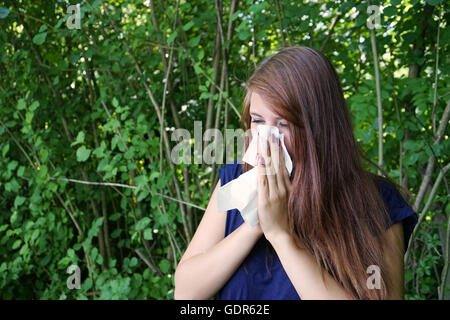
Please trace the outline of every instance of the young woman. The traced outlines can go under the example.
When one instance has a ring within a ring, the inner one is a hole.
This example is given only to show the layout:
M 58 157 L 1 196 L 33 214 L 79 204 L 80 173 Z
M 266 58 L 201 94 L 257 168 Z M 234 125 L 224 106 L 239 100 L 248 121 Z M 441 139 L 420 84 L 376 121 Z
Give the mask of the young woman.
M 236 161 L 219 169 L 220 179 L 196 232 L 177 268 L 175 275 L 175 299 L 209 299 L 217 294 L 224 299 L 403 299 L 403 256 L 410 235 L 417 221 L 417 215 L 408 205 L 390 180 L 371 173 L 363 168 L 361 161 L 362 155 L 354 138 L 351 119 L 336 72 L 329 60 L 319 52 L 307 47 L 288 47 L 265 59 L 248 80 L 242 116 L 244 129 L 255 128 L 261 124 L 275 126 L 284 134 L 286 147 L 295 166 L 289 178 L 277 139 L 270 139 L 268 152 L 258 152 L 258 209 L 259 225 L 252 227 L 245 223 L 237 210 L 218 212 L 216 194 L 218 188 L 250 169 L 248 164 L 241 164 Z M 246 137 L 247 146 L 251 137 Z

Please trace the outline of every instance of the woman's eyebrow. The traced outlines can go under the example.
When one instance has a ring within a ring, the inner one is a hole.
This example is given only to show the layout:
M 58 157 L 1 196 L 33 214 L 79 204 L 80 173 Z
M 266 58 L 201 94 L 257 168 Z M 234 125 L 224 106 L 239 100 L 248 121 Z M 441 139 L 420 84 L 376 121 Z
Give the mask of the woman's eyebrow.
M 253 112 L 250 112 L 250 115 L 253 116 L 263 118 L 262 116 L 257 113 Z M 277 117 L 274 119 L 279 120 L 284 120 L 284 119 L 280 117 Z

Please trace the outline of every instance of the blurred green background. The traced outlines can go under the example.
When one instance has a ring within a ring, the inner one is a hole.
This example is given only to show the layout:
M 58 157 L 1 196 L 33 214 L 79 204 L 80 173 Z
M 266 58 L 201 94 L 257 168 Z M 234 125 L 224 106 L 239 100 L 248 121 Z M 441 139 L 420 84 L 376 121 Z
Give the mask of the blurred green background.
M 226 128 L 239 128 L 245 81 L 263 58 L 286 46 L 307 45 L 323 52 L 337 68 L 353 119 L 355 135 L 367 157 L 382 166 L 388 176 L 411 191 L 413 197 L 405 197 L 420 217 L 405 259 L 405 290 L 407 299 L 449 299 L 449 210 L 449 188 L 446 176 L 449 166 L 449 52 L 448 6 L 441 0 L 333 1 L 243 0 L 141 1 L 133 0 L 41 1 L 20 0 L 0 2 L 0 299 L 173 299 L 173 273 L 207 206 L 211 191 L 217 182 L 217 170 L 222 164 L 174 164 L 170 159 L 171 151 L 178 142 L 171 139 L 175 128 L 185 128 L 194 137 L 194 121 L 202 121 L 203 130 L 216 127 L 224 134 Z M 67 283 L 75 273 L 66 271 L 71 264 L 79 267 L 81 289 L 69 289 Z M 368 5 L 375 5 L 379 12 L 368 11 Z M 369 170 L 376 171 L 369 163 L 365 163 Z

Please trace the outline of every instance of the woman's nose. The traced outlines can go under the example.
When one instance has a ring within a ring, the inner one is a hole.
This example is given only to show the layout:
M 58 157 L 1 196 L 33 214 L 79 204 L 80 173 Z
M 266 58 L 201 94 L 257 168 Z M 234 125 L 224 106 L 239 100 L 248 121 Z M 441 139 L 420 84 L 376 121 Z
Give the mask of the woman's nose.
M 272 126 L 277 127 L 279 128 L 278 123 L 276 121 L 270 122 L 272 121 L 268 121 L 267 124 L 268 125 Z

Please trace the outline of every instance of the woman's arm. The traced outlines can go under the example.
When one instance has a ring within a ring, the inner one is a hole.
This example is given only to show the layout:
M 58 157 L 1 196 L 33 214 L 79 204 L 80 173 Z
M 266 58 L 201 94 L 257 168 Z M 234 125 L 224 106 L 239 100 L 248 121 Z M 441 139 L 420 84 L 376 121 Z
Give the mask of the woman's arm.
M 284 233 L 269 239 L 277 254 L 288 276 L 300 297 L 304 300 L 309 299 L 351 299 L 331 276 L 325 271 L 325 282 L 321 279 L 321 268 L 317 263 L 312 255 L 296 246 L 291 236 Z M 403 245 L 403 228 L 401 223 L 397 223 L 387 230 L 386 235 L 386 244 L 383 250 L 385 263 L 387 267 L 388 277 L 390 278 L 389 299 L 403 299 L 403 256 L 404 252 Z
M 258 213 L 260 226 L 265 236 L 274 248 L 291 282 L 302 299 L 351 299 L 340 285 L 328 273 L 324 271 L 324 280 L 322 280 L 322 270 L 311 254 L 305 250 L 298 247 L 289 233 L 286 213 L 288 212 L 287 202 L 291 188 L 291 185 L 287 171 L 284 165 L 283 156 L 276 140 L 270 140 L 269 144 L 273 154 L 279 157 L 270 158 L 264 149 L 258 156 Z M 386 231 L 383 249 L 384 262 L 387 268 L 389 299 L 403 299 L 403 228 L 401 223 L 397 223 Z
M 344 300 L 351 299 L 345 292 L 343 288 L 326 272 L 324 274 L 324 281 L 322 280 L 321 269 L 311 254 L 305 250 L 298 248 L 290 235 L 286 234 L 282 234 L 269 240 L 274 248 L 286 273 L 301 299 L 306 300 L 313 299 L 326 300 L 330 299 L 335 300 Z
M 213 193 L 205 213 L 186 251 L 178 265 L 175 274 L 175 290 L 174 295 L 175 299 L 209 299 L 220 290 L 247 256 L 255 244 L 262 234 L 260 226 L 252 227 L 244 223 L 233 232 L 224 238 L 224 234 L 226 219 L 226 213 L 222 212 L 218 212 L 216 194 L 219 187 L 219 182 Z

